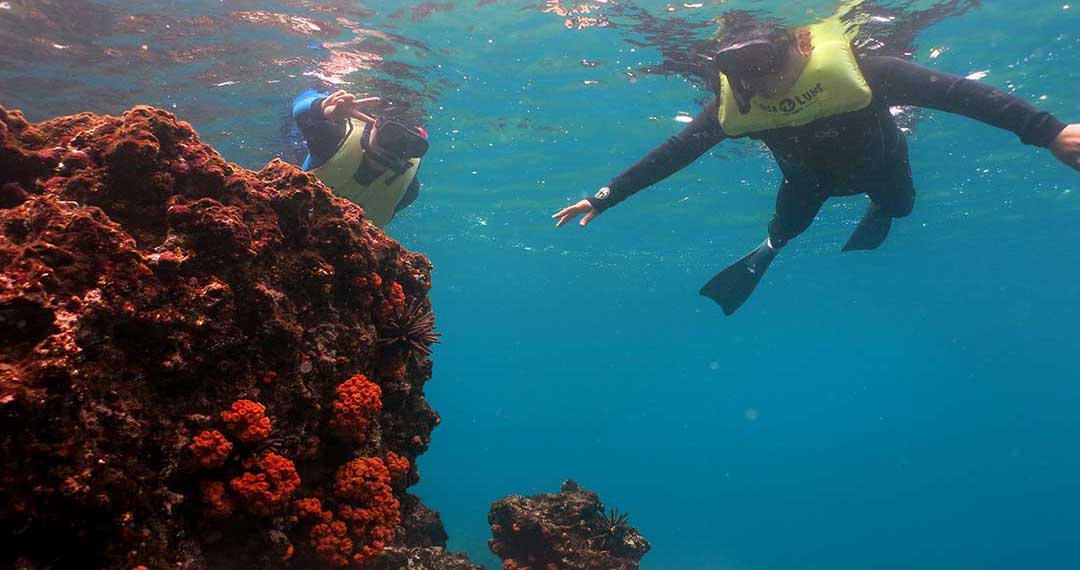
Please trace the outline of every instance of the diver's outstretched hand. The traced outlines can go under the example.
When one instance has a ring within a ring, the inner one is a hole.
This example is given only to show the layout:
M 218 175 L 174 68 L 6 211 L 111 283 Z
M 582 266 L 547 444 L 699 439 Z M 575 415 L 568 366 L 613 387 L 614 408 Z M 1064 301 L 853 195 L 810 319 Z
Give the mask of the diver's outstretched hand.
M 322 101 L 322 110 L 325 117 L 329 119 L 343 120 L 347 117 L 355 118 L 368 123 L 375 123 L 375 118 L 360 111 L 361 106 L 381 102 L 380 97 L 372 97 L 358 98 L 354 95 L 344 90 L 338 90 Z
M 1049 147 L 1052 152 L 1061 162 L 1074 169 L 1080 171 L 1080 123 L 1068 125 L 1054 140 Z
M 585 214 L 578 225 L 585 227 L 592 219 L 596 217 L 599 213 L 591 204 L 588 200 L 584 199 L 559 211 L 552 215 L 553 219 L 558 219 L 555 227 L 560 227 L 580 215 Z

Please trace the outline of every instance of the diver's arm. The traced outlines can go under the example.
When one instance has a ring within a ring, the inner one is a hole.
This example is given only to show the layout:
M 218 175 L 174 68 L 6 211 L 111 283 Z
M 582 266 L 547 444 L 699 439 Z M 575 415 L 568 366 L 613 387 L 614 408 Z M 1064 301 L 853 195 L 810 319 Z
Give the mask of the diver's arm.
M 1026 144 L 1048 148 L 1067 125 L 1050 114 L 1037 108 L 1026 101 L 984 83 L 936 71 L 898 58 L 876 56 L 860 58 L 859 65 L 875 93 L 883 96 L 888 105 L 927 107 L 959 114 L 1013 132 Z
M 293 109 L 293 116 L 308 147 L 309 155 L 303 167 L 307 169 L 320 165 L 333 155 L 345 133 L 346 127 L 344 122 L 331 120 L 325 116 L 321 105 L 328 95 L 308 89 L 294 100 Z
M 293 118 L 300 126 L 308 125 L 315 121 L 324 119 L 321 107 L 321 103 L 328 95 L 311 89 L 307 89 L 295 98 L 293 102 L 292 113 Z
M 714 99 L 681 131 L 652 150 L 629 168 L 614 178 L 607 187 L 607 191 L 602 190 L 592 197 L 588 198 L 589 203 L 600 213 L 637 192 L 662 180 L 690 164 L 716 144 L 725 138 L 718 121 L 718 100 Z

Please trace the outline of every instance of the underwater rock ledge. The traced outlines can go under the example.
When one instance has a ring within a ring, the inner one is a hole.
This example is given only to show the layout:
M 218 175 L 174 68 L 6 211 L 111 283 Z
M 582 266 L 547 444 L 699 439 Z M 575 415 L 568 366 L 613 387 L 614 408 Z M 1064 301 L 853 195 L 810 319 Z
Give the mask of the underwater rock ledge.
M 84 113 L 31 125 L 20 112 L 0 108 L 0 463 L 0 569 L 95 568 L 123 570 L 261 568 L 390 568 L 396 560 L 418 560 L 417 568 L 480 568 L 445 552 L 446 534 L 437 515 L 405 490 L 419 480 L 414 459 L 426 450 L 438 416 L 424 399 L 423 385 L 432 375 L 425 348 L 431 342 L 430 269 L 426 256 L 409 252 L 364 219 L 362 208 L 335 196 L 312 176 L 276 159 L 256 173 L 227 162 L 186 124 L 163 110 L 140 105 L 117 117 Z
M 489 549 L 502 560 L 504 570 L 637 570 L 641 559 L 651 548 L 650 543 L 631 526 L 627 515 L 614 509 L 606 511 L 597 494 L 581 487 L 574 481 L 566 480 L 558 493 L 541 494 L 527 497 L 516 495 L 505 497 L 492 504 L 488 516 L 492 537 L 489 541 Z

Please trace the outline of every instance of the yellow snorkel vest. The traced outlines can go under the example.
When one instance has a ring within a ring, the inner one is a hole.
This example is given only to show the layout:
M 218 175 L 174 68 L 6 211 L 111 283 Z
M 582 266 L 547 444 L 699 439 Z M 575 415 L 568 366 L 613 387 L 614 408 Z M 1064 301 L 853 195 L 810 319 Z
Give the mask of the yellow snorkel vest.
M 309 171 L 314 174 L 325 184 L 333 189 L 335 193 L 363 207 L 367 219 L 380 227 L 385 226 L 392 218 L 398 205 L 415 176 L 421 159 L 415 158 L 410 160 L 408 169 L 400 174 L 389 169 L 369 184 L 363 185 L 356 181 L 354 175 L 364 159 L 365 153 L 362 142 L 362 138 L 365 130 L 363 122 L 350 118 L 348 122 L 346 135 L 338 149 L 331 158 L 321 165 Z
M 850 45 L 850 38 L 839 18 L 832 18 L 806 28 L 810 35 L 812 50 L 802 74 L 789 91 L 777 97 L 752 96 L 750 112 L 741 114 L 727 77 L 720 73 L 721 96 L 718 116 L 722 131 L 731 137 L 779 128 L 802 126 L 820 119 L 865 108 L 872 102 L 872 93 L 859 68 Z

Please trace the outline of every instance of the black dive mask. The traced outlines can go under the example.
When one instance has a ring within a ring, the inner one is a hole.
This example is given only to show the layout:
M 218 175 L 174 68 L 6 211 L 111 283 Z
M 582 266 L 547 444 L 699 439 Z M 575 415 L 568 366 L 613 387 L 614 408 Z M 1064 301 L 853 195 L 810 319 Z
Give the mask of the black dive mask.
M 758 38 L 728 46 L 716 52 L 712 59 L 721 72 L 727 77 L 740 112 L 744 115 L 750 111 L 750 102 L 756 91 L 751 84 L 752 80 L 774 74 L 783 69 L 787 55 L 788 43 L 784 34 L 778 33 L 766 38 Z
M 728 76 L 744 77 L 749 78 L 765 76 L 777 72 L 781 67 L 782 63 L 779 51 L 772 41 L 760 39 L 730 46 L 720 50 L 714 55 L 714 60 L 721 71 Z
M 367 137 L 362 138 L 362 142 L 365 152 L 371 153 L 377 161 L 400 173 L 408 169 L 409 160 L 422 157 L 428 150 L 429 144 L 423 132 L 418 128 L 410 128 L 399 122 L 380 118 L 375 125 L 374 138 L 369 142 Z

